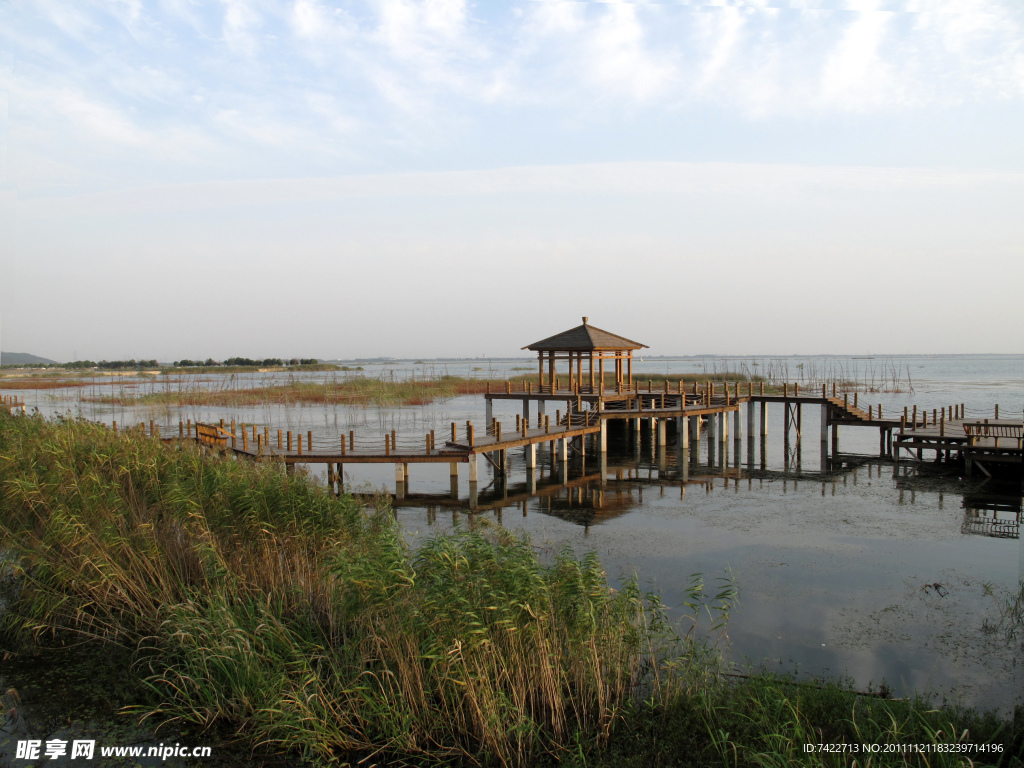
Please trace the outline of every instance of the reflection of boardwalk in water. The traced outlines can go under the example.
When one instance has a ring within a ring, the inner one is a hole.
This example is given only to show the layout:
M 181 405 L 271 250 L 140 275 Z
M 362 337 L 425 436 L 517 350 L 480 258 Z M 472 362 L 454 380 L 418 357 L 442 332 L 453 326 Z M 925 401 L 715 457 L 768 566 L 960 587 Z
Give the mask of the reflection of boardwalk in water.
M 1022 500 L 1020 496 L 974 493 L 964 494 L 964 517 L 961 529 L 962 533 L 994 537 L 1019 539 L 1022 513 Z
M 466 513 L 471 521 L 479 515 L 491 514 L 500 525 L 511 515 L 526 517 L 535 512 L 588 528 L 643 508 L 649 493 L 653 498 L 676 497 L 684 504 L 689 492 L 706 493 L 716 489 L 753 489 L 760 482 L 779 482 L 783 493 L 820 487 L 821 496 L 834 496 L 845 487 L 889 481 L 900 505 L 914 505 L 921 493 L 938 502 L 938 511 L 950 525 L 958 525 L 962 534 L 984 535 L 1000 538 L 1019 538 L 1021 496 L 1012 492 L 1013 486 L 1002 486 L 1003 493 L 962 492 L 960 482 L 934 474 L 919 474 L 911 464 L 896 465 L 878 457 L 846 456 L 831 462 L 824 471 L 765 470 L 691 463 L 677 451 L 660 452 L 653 441 L 646 440 L 638 447 L 627 442 L 616 444 L 603 464 L 599 459 L 578 460 L 570 464 L 568 477 L 560 476 L 557 463 L 543 461 L 528 482 L 509 482 L 507 476 L 493 470 L 489 483 L 473 497 L 460 496 L 454 483 L 450 495 L 414 493 L 392 502 L 397 509 L 425 509 L 428 523 L 435 521 L 438 510 L 447 510 L 456 518 Z M 950 501 L 964 509 L 963 524 L 949 514 Z

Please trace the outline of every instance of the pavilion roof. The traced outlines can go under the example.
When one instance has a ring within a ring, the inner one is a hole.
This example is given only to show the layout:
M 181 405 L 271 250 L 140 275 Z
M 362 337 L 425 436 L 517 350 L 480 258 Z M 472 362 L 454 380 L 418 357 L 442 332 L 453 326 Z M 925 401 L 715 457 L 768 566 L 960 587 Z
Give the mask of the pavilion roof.
M 647 345 L 611 333 L 588 324 L 588 318 L 583 318 L 583 324 L 522 348 L 534 351 L 586 351 L 634 349 L 647 348 Z

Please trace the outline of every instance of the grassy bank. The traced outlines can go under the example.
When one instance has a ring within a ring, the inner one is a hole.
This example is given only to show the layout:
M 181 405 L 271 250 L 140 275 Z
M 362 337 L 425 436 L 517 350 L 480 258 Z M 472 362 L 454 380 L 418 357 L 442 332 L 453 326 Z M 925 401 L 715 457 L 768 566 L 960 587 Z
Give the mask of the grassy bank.
M 270 404 L 323 404 L 374 405 L 384 407 L 426 404 L 440 399 L 491 392 L 523 392 L 530 384 L 536 387 L 539 378 L 535 375 L 508 380 L 471 379 L 452 376 L 402 380 L 392 380 L 355 376 L 340 379 L 332 377 L 320 382 L 298 381 L 239 387 L 234 380 L 171 383 L 163 390 L 139 393 L 132 390 L 83 396 L 82 401 L 121 406 L 143 405 L 176 407 L 195 406 L 220 406 L 225 407 L 258 406 Z M 645 391 L 649 384 L 657 392 L 668 383 L 670 391 L 678 391 L 679 382 L 683 381 L 689 393 L 693 384 L 698 384 L 702 390 L 710 382 L 718 385 L 717 391 L 720 395 L 727 383 L 731 392 L 739 381 L 741 394 L 747 393 L 747 379 L 727 378 L 722 374 L 691 376 L 672 375 L 638 382 Z M 765 392 L 782 393 L 783 386 L 766 385 Z M 754 391 L 759 392 L 760 381 L 754 380 Z
M 863 697 L 837 688 L 820 691 L 765 678 L 737 681 L 722 674 L 720 655 L 702 636 L 675 632 L 662 605 L 632 582 L 613 592 L 596 558 L 563 552 L 543 558 L 525 541 L 505 530 L 467 529 L 436 538 L 414 553 L 407 548 L 389 508 L 362 508 L 349 498 L 336 499 L 302 476 L 287 476 L 274 465 L 229 461 L 78 421 L 46 421 L 0 414 L 0 551 L 5 555 L 3 588 L 11 608 L 3 617 L 3 643 L 24 653 L 73 639 L 116 644 L 134 654 L 132 673 L 145 681 L 146 696 L 134 703 L 129 715 L 232 735 L 246 747 L 301 756 L 320 764 L 331 759 L 465 764 L 684 765 L 849 764 L 849 760 L 804 753 L 804 742 L 843 737 L 947 744 L 958 739 L 995 740 L 1011 750 L 1008 724 L 968 712 Z M 732 592 L 707 593 L 695 579 L 687 610 L 726 619 Z M 961 755 L 929 754 L 929 765 L 964 765 Z M 871 765 L 905 764 L 902 757 L 879 755 Z

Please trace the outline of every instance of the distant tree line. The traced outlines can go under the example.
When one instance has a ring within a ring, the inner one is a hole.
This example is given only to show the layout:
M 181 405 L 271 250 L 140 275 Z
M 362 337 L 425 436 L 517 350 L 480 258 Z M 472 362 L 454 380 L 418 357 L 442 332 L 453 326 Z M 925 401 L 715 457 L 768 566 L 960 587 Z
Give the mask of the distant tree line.
M 250 366 L 254 367 L 263 366 L 304 365 L 318 364 L 319 360 L 315 358 L 292 358 L 286 361 L 280 358 L 268 358 L 261 360 L 256 360 L 244 357 L 233 357 L 220 361 L 215 361 L 210 358 L 204 361 L 185 359 L 173 362 L 174 367 L 203 367 L 226 366 Z
M 286 361 L 280 358 L 269 358 L 258 360 L 242 357 L 232 357 L 220 362 L 209 358 L 204 361 L 184 359 L 171 363 L 175 367 L 260 366 L 283 366 L 314 365 L 320 362 L 315 358 L 292 358 Z M 122 361 L 100 361 L 82 360 L 66 363 L 48 363 L 32 364 L 32 367 L 68 369 L 134 370 L 159 368 L 160 364 L 156 359 L 144 360 L 131 359 Z M 4 365 L 5 368 L 23 367 L 18 365 Z
M 132 359 L 125 361 L 110 361 L 102 360 L 98 362 L 87 360 L 81 360 L 63 364 L 59 364 L 59 367 L 70 369 L 80 369 L 93 368 L 113 370 L 149 368 L 159 367 L 158 361 L 154 359 L 150 360 L 138 360 Z

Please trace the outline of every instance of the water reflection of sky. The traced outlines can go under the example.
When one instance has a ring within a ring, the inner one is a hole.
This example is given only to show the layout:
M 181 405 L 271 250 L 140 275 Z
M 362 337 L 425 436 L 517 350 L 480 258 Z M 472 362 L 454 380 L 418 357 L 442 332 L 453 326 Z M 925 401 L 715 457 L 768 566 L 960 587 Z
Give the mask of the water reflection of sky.
M 1012 646 L 1001 633 L 982 630 L 998 616 L 994 600 L 985 589 L 1006 595 L 1024 576 L 1022 540 L 965 534 L 963 500 L 996 498 L 1020 515 L 1020 487 L 1000 490 L 902 469 L 895 477 L 890 463 L 878 462 L 832 472 L 818 453 L 819 408 L 805 406 L 800 466 L 784 461 L 782 407 L 772 406 L 762 464 L 761 444 L 754 445 L 753 467 L 748 466 L 746 417 L 737 457 L 733 422 L 724 463 L 732 477 L 725 481 L 717 455 L 711 465 L 706 435 L 702 435 L 689 465 L 689 485 L 679 482 L 680 456 L 671 449 L 661 456 L 645 434 L 638 446 L 613 432 L 603 502 L 593 453 L 587 456 L 586 480 L 578 463 L 570 467 L 570 490 L 561 487 L 542 451 L 537 496 L 530 495 L 521 451 L 512 451 L 508 484 L 498 483 L 489 465 L 481 461 L 480 519 L 527 531 L 538 546 L 598 551 L 612 580 L 634 572 L 661 592 L 667 604 L 678 606 L 691 573 L 702 572 L 711 580 L 728 572 L 741 593 L 741 605 L 732 613 L 730 659 L 771 669 L 851 676 L 861 688 L 886 680 L 897 692 L 933 690 L 973 704 L 1008 709 L 1024 687 Z M 451 422 L 483 421 L 483 397 L 459 397 L 422 406 L 395 408 L 271 404 L 246 408 L 111 408 L 83 401 L 79 396 L 132 383 L 120 380 L 87 388 L 18 392 L 45 413 L 79 413 L 89 419 L 130 424 L 152 419 L 175 434 L 179 419 L 241 422 L 315 433 L 318 439 L 335 439 L 342 430 L 375 440 L 391 430 L 418 439 L 431 428 L 445 435 Z M 907 357 L 916 392 L 861 394 L 861 405 L 881 403 L 888 413 L 915 404 L 929 409 L 966 401 L 969 415 L 989 415 L 997 402 L 1004 416 L 1019 410 L 1024 397 L 1024 357 L 1020 356 Z M 463 470 L 452 502 L 448 465 L 413 465 L 410 470 L 410 500 L 397 511 L 412 540 L 469 520 L 464 510 L 469 488 Z M 394 488 L 392 465 L 347 465 L 346 483 L 356 489 Z M 871 428 L 841 427 L 840 452 L 867 455 L 878 454 L 878 430 Z M 494 416 L 512 425 L 522 402 L 496 400 Z M 685 360 L 649 362 L 673 374 L 707 362 Z M 224 386 L 216 377 L 205 386 Z
M 820 479 L 786 480 L 773 471 L 729 481 L 719 478 L 683 485 L 670 478 L 648 480 L 642 467 L 638 479 L 607 482 L 604 498 L 612 509 L 594 509 L 599 482 L 561 494 L 551 515 L 549 498 L 542 495 L 524 503 L 518 499 L 518 486 L 510 486 L 511 503 L 499 512 L 493 490 L 477 518 L 528 532 L 536 545 L 555 551 L 568 543 L 578 551 L 596 550 L 614 581 L 635 572 L 671 605 L 679 606 L 692 573 L 701 571 L 710 580 L 729 573 L 741 594 L 741 606 L 731 614 L 729 655 L 734 662 L 778 670 L 851 676 L 861 688 L 886 680 L 897 692 L 931 691 L 987 706 L 1010 707 L 1021 689 L 1012 643 L 982 627 L 997 616 L 996 605 L 984 586 L 1005 595 L 1020 578 L 1021 541 L 962 535 L 962 496 L 955 481 L 893 476 L 891 465 L 877 464 Z M 413 540 L 467 521 L 465 513 L 415 500 L 398 512 Z

